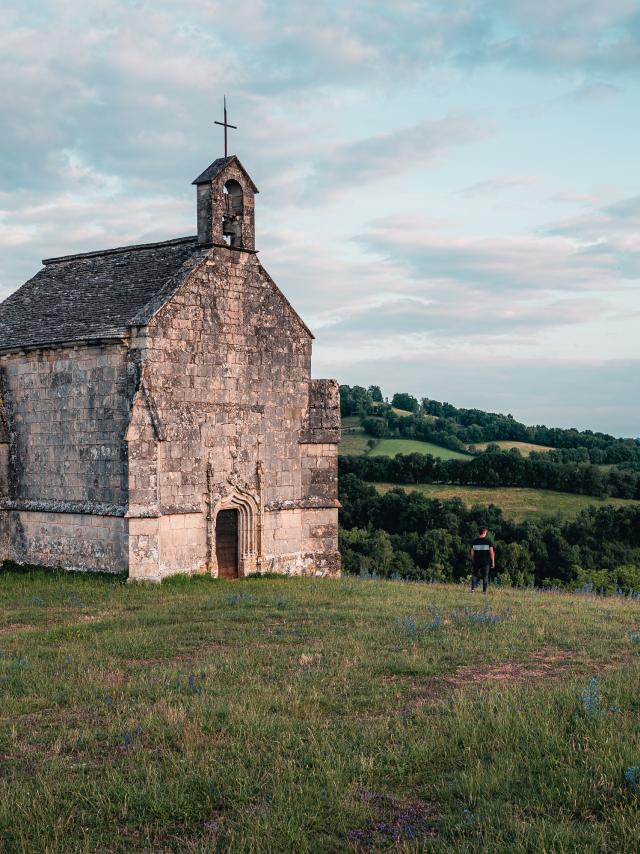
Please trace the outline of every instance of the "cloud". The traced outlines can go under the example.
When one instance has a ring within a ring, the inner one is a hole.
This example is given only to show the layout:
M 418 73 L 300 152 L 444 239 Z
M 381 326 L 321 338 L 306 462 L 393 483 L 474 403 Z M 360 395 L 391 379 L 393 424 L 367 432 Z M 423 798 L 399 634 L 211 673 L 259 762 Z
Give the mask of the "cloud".
M 514 338 L 561 326 L 569 327 L 603 318 L 612 308 L 604 299 L 569 299 L 531 302 L 523 300 L 480 299 L 461 290 L 451 294 L 446 291 L 430 292 L 429 298 L 400 295 L 393 299 L 388 298 L 380 304 L 366 305 L 345 312 L 321 332 L 325 341 L 332 340 L 337 343 L 347 336 L 355 345 L 373 336 L 395 337 L 422 336 L 431 341 L 462 339 L 466 342 L 480 340 L 484 346 L 501 338 Z
M 468 117 L 458 116 L 449 116 L 438 120 L 428 120 L 388 133 L 380 134 L 340 145 L 329 147 L 322 158 L 316 160 L 307 183 L 307 194 L 313 195 L 323 190 L 333 198 L 340 197 L 345 191 L 372 181 L 380 180 L 410 172 L 430 164 L 454 147 L 476 142 L 486 137 L 491 132 L 488 124 L 482 125 Z
M 582 242 L 585 246 L 584 254 L 599 264 L 605 259 L 618 279 L 639 280 L 640 276 L 640 195 L 625 198 L 578 216 L 567 218 L 547 228 L 546 233 L 552 237 L 559 236 Z
M 516 0 L 499 0 L 483 7 L 492 22 L 491 37 L 461 50 L 459 58 L 463 62 L 475 65 L 490 64 L 504 64 L 535 69 L 541 72 L 580 70 L 603 74 L 616 74 L 640 69 L 640 46 L 637 39 L 640 28 L 640 12 L 634 0 Z
M 620 87 L 606 81 L 590 80 L 585 80 L 570 93 L 568 97 L 574 100 L 587 102 L 600 101 L 614 96 L 618 94 L 622 91 Z
M 607 238 L 611 242 L 626 237 L 632 237 L 640 232 L 640 194 L 617 200 L 606 205 L 581 215 L 565 219 L 547 228 L 547 233 L 551 235 L 563 235 L 589 242 L 600 242 Z
M 405 266 L 415 279 L 440 283 L 461 283 L 476 290 L 477 294 L 519 292 L 523 290 L 543 294 L 552 291 L 595 291 L 619 287 L 620 257 L 618 248 L 610 246 L 595 251 L 594 247 L 580 242 L 566 230 L 537 236 L 478 238 L 460 237 L 435 233 L 431 225 L 414 216 L 405 219 L 399 228 L 397 222 L 390 218 L 375 220 L 368 229 L 356 238 L 359 245 L 371 252 Z
M 499 176 L 475 183 L 458 191 L 461 196 L 471 197 L 489 195 L 499 192 L 514 189 L 533 186 L 539 183 L 540 179 L 535 176 L 529 176 L 525 175 L 521 176 L 516 175 L 514 176 Z

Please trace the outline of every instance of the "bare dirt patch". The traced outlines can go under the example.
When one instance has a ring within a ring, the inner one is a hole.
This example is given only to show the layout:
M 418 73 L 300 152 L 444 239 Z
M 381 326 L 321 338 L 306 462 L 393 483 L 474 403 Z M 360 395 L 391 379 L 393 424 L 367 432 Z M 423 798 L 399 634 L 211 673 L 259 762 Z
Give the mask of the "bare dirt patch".
M 548 680 L 560 679 L 577 673 L 579 667 L 587 664 L 600 670 L 617 666 L 622 662 L 619 658 L 606 661 L 593 661 L 576 653 L 545 647 L 531 653 L 527 659 L 502 661 L 489 664 L 463 665 L 459 666 L 451 673 L 413 681 L 408 699 L 408 708 L 415 708 L 440 701 L 449 695 L 451 691 L 496 684 L 518 684 L 528 681 L 541 679 Z M 401 680 L 406 684 L 406 679 Z
M 566 674 L 569 668 L 582 660 L 572 654 L 547 648 L 543 648 L 531 655 L 529 659 L 524 661 L 505 661 L 482 666 L 459 666 L 454 673 L 441 679 L 445 684 L 454 688 L 463 688 L 469 685 L 480 684 L 487 682 L 521 682 L 529 679 L 548 678 L 557 678 Z
M 21 631 L 43 628 L 43 626 L 30 623 L 11 623 L 0 627 L 0 636 L 11 635 Z
M 437 805 L 423 800 L 406 798 L 400 799 L 387 794 L 358 789 L 355 798 L 368 806 L 372 816 L 362 827 L 351 829 L 347 834 L 348 841 L 354 850 L 372 850 L 392 843 L 396 845 L 406 842 L 411 843 L 427 837 L 436 837 L 438 832 L 435 824 L 441 813 Z
M 179 653 L 174 655 L 161 658 L 131 658 L 123 659 L 123 665 L 130 667 L 152 667 L 177 663 L 200 661 L 204 659 L 207 653 L 219 651 L 225 647 L 222 643 L 209 643 L 203 646 L 194 648 L 192 652 L 186 653 Z

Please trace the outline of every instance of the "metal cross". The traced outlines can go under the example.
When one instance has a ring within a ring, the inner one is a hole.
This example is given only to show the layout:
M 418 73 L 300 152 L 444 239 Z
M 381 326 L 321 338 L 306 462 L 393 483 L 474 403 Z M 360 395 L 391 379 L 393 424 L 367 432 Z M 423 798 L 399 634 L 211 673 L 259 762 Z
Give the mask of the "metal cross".
M 227 129 L 230 128 L 236 129 L 238 127 L 228 123 L 227 119 L 226 96 L 224 96 L 224 122 L 215 121 L 214 123 L 224 127 L 224 155 L 226 159 L 228 155 L 227 150 Z

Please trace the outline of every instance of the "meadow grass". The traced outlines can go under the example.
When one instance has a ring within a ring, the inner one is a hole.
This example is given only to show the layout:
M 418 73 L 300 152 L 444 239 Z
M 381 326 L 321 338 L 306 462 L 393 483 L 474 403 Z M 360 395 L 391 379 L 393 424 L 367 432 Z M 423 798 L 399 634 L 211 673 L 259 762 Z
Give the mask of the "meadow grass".
M 363 432 L 343 432 L 341 441 L 338 447 L 340 455 L 360 455 L 365 454 L 369 448 L 368 442 L 372 438 Z
M 204 578 L 171 580 L 160 586 L 133 586 L 114 579 L 39 571 L 0 573 L 0 848 L 3 852 L 130 851 L 323 852 L 377 850 L 456 852 L 636 851 L 640 832 L 640 801 L 633 769 L 640 767 L 640 608 L 632 601 L 498 588 L 485 597 L 461 587 L 357 580 L 253 579 L 231 582 Z
M 341 419 L 341 426 L 343 430 L 354 429 L 361 429 L 361 418 L 358 416 L 343 416 Z
M 603 499 L 595 497 L 547 490 L 518 487 L 485 487 L 443 484 L 402 484 L 401 489 L 419 492 L 429 499 L 444 499 L 460 498 L 468 508 L 478 504 L 484 505 L 495 504 L 501 508 L 505 517 L 519 521 L 545 515 L 571 519 L 588 506 L 601 506 L 608 505 L 619 507 L 639 504 L 638 500 L 607 497 Z M 376 483 L 376 487 L 382 494 L 398 487 L 398 484 Z
M 396 438 L 382 438 L 368 456 L 386 456 L 393 457 L 399 454 L 409 454 L 414 453 L 429 454 L 437 458 L 446 460 L 453 459 L 471 460 L 472 456 L 459 452 L 455 451 L 427 442 L 417 440 Z

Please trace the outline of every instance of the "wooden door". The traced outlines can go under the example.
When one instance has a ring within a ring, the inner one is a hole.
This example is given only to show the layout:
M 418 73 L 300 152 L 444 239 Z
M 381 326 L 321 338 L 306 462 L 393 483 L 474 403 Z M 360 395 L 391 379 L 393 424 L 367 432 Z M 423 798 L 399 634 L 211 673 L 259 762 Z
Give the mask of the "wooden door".
M 238 511 L 233 509 L 219 511 L 216 518 L 216 531 L 215 535 L 217 563 L 219 577 L 238 578 Z

